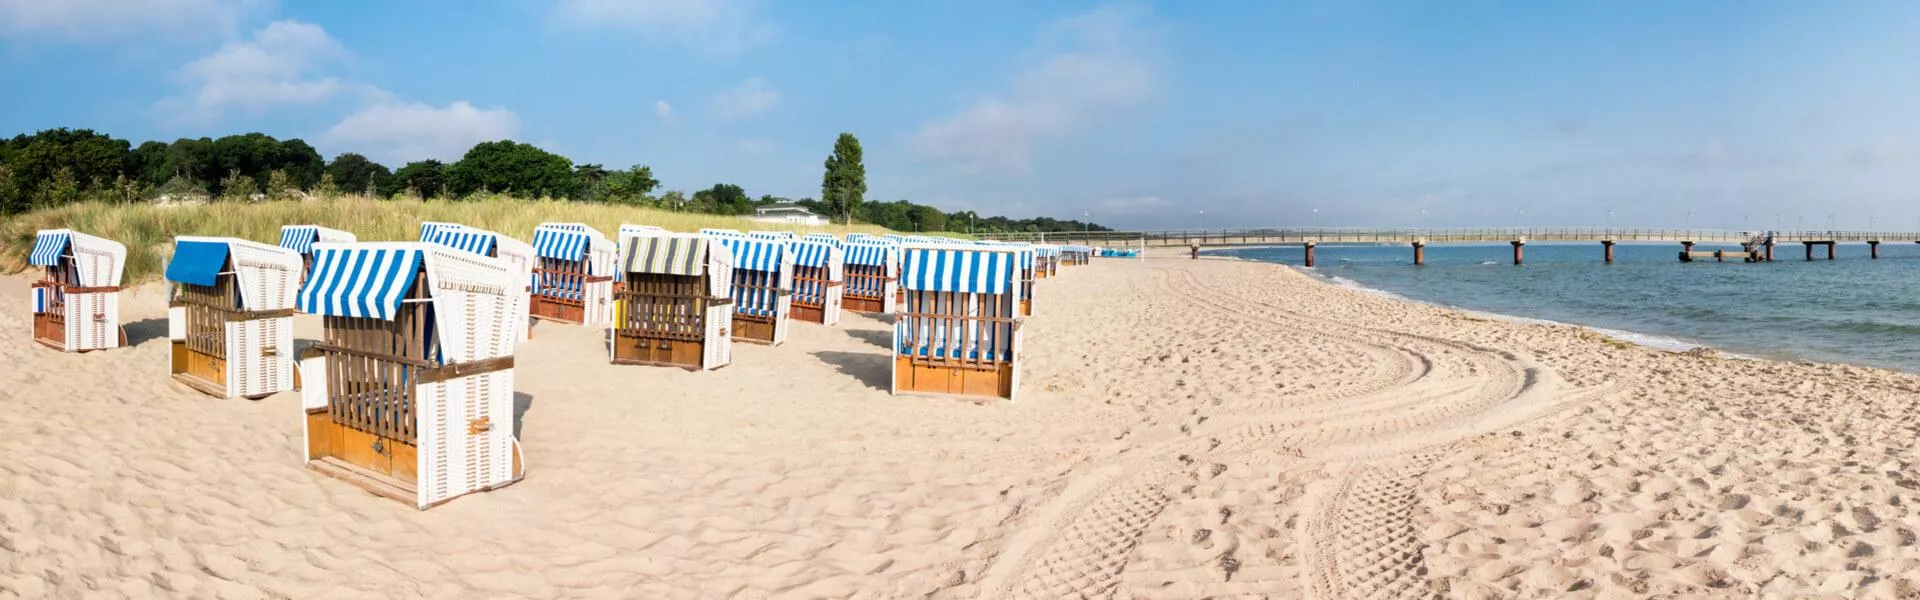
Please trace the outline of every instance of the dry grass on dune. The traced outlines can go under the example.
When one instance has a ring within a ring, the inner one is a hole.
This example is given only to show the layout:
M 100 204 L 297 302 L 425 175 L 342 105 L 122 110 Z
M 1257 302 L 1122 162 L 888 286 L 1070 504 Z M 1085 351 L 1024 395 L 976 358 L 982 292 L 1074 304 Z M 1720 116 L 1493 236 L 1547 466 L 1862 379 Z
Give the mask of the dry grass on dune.
M 466 202 L 400 200 L 390 201 L 349 196 L 315 201 L 247 204 L 220 203 L 185 206 L 132 205 L 83 203 L 27 213 L 0 222 L 0 272 L 17 272 L 25 267 L 36 229 L 68 228 L 118 241 L 129 248 L 127 282 L 132 283 L 159 276 L 175 235 L 229 236 L 276 244 L 282 224 L 315 224 L 353 232 L 362 241 L 416 240 L 421 221 L 457 222 L 530 241 L 533 229 L 542 222 L 581 222 L 612 236 L 621 223 L 655 225 L 671 230 L 690 232 L 706 227 L 746 230 L 767 229 L 843 234 L 849 231 L 883 233 L 889 230 L 871 225 L 813 227 L 755 222 L 742 217 L 665 211 L 653 208 L 502 197 Z

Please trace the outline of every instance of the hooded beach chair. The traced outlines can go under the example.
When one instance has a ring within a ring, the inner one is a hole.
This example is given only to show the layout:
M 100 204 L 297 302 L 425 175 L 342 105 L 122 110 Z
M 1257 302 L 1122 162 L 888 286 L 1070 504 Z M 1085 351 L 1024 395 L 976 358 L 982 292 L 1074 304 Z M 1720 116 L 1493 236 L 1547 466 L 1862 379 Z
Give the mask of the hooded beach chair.
M 800 238 L 792 232 L 780 231 L 750 231 L 745 234 L 748 238 L 778 241 L 796 241 Z
M 66 229 L 38 230 L 29 258 L 29 266 L 40 267 L 41 279 L 32 283 L 31 298 L 33 340 L 57 350 L 71 352 L 117 348 L 128 343 L 119 320 L 119 291 L 126 260 L 126 248 L 120 243 Z
M 622 229 L 621 251 L 624 288 L 616 293 L 613 325 L 610 329 L 610 361 L 615 364 L 675 366 L 691 370 L 712 370 L 728 365 L 731 359 L 733 310 L 731 294 L 733 263 L 729 249 L 708 236 Z
M 517 239 L 490 231 L 449 223 L 427 222 L 421 225 L 422 242 L 443 246 L 483 256 L 504 259 L 521 277 L 522 285 L 515 299 L 517 314 L 521 315 L 520 324 L 515 330 L 516 341 L 523 342 L 530 338 L 530 313 L 532 278 L 536 257 L 532 246 Z
M 896 312 L 901 296 L 898 285 L 900 246 L 890 241 L 875 237 L 864 241 L 849 241 L 844 245 L 845 267 L 845 284 L 844 305 L 847 310 L 868 313 L 891 314 Z
M 612 317 L 612 299 L 616 255 L 613 242 L 596 230 L 583 224 L 547 223 L 535 228 L 532 245 L 538 261 L 533 271 L 530 311 L 533 317 L 586 325 L 608 324 Z
M 1060 260 L 1060 246 L 1047 244 L 1038 244 L 1034 246 L 1036 258 L 1035 274 L 1037 280 L 1056 276 Z
M 794 281 L 794 257 L 788 242 L 750 238 L 743 235 L 707 234 L 708 239 L 726 247 L 733 262 L 731 295 L 734 309 L 732 332 L 735 340 L 770 345 L 779 345 L 785 341 L 791 318 Z
M 832 325 L 839 323 L 843 299 L 844 269 L 844 254 L 837 240 L 830 242 L 818 239 L 805 239 L 789 243 L 794 256 L 794 292 L 791 311 L 795 320 Z
M 341 243 L 358 241 L 354 233 L 313 225 L 286 225 L 281 228 L 279 246 L 295 251 L 302 257 L 304 271 L 312 270 L 311 246 L 317 242 Z
M 901 285 L 906 291 L 906 302 L 895 328 L 892 393 L 931 393 L 1014 398 L 1018 387 L 1018 366 L 1023 318 L 1019 316 L 1018 251 L 992 246 L 941 244 L 911 244 L 903 247 Z
M 424 509 L 468 493 L 494 489 L 519 481 L 524 475 L 522 452 L 515 437 L 514 360 L 515 295 L 525 283 L 517 269 L 505 261 L 418 242 L 316 243 L 313 268 L 297 300 L 300 310 L 323 317 L 324 338 L 302 353 L 305 460 L 310 468 L 347 481 L 367 490 Z
M 1019 306 L 1021 316 L 1032 316 L 1032 300 L 1035 290 L 1037 277 L 1037 250 L 1028 244 L 987 241 L 980 241 L 975 244 L 994 246 L 1000 248 L 1010 249 L 1018 253 L 1018 262 L 1020 294 Z
M 303 270 L 301 258 L 294 250 L 233 238 L 177 236 L 173 254 L 166 267 L 165 278 L 174 284 L 168 316 L 173 378 L 204 393 L 220 397 L 260 397 L 295 388 L 292 328 L 296 294 Z
M 1092 248 L 1084 245 L 1064 245 L 1060 247 L 1061 257 L 1060 263 L 1067 266 L 1080 266 L 1090 264 Z

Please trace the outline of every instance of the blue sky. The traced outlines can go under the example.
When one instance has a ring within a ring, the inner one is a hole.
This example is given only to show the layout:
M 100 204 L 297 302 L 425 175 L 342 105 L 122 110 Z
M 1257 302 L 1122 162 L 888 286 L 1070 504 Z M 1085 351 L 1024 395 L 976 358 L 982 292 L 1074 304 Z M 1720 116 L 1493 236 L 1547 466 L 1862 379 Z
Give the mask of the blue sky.
M 510 138 L 541 145 L 581 162 L 651 165 L 669 188 L 691 190 L 729 181 L 756 195 L 817 196 L 821 167 L 837 132 L 853 131 L 865 145 L 871 199 L 907 198 L 953 210 L 1078 217 L 1125 228 L 1294 225 L 1634 225 L 1738 228 L 1920 226 L 1920 7 L 1913 3 L 1708 2 L 1140 2 L 652 0 L 485 0 L 394 3 L 242 0 L 0 0 L 0 133 L 86 126 L 138 141 L 256 131 L 308 140 L 328 156 L 354 150 L 393 166 L 422 158 L 454 159 L 475 141 Z

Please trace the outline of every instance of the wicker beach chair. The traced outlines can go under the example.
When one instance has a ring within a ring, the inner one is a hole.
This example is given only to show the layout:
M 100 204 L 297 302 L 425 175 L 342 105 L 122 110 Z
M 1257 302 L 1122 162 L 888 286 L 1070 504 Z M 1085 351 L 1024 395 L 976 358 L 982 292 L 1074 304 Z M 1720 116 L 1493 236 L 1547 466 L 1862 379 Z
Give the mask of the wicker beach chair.
M 513 330 L 517 322 L 514 297 L 525 281 L 507 261 L 422 243 L 382 242 L 378 243 L 321 243 L 314 246 L 315 267 L 298 299 L 300 310 L 323 317 L 324 339 L 302 352 L 301 369 L 308 384 L 302 391 L 307 466 L 423 510 L 465 494 L 499 488 L 523 479 L 524 463 L 515 432 Z
M 523 342 L 531 338 L 531 294 L 536 255 L 532 246 L 517 239 L 490 231 L 449 223 L 427 222 L 422 225 L 422 242 L 443 246 L 478 255 L 503 259 L 518 273 L 523 284 L 514 299 L 516 314 L 521 315 L 514 333 L 517 342 Z
M 32 331 L 34 340 L 56 350 L 72 352 L 117 348 L 128 344 L 119 319 L 119 291 L 126 260 L 126 248 L 120 243 L 66 229 L 37 231 L 28 264 L 40 269 L 41 279 L 31 284 Z
M 708 239 L 726 247 L 733 262 L 732 284 L 733 314 L 732 335 L 738 341 L 777 346 L 785 341 L 792 315 L 794 258 L 787 242 L 749 238 L 743 234 L 704 234 Z
M 1023 318 L 1019 316 L 1018 252 L 1012 249 L 968 244 L 913 244 L 903 247 L 902 285 L 908 298 L 895 325 L 893 393 L 933 393 L 999 397 L 1013 400 L 1018 389 L 1018 366 Z
M 1093 248 L 1083 245 L 1061 245 L 1060 250 L 1061 257 L 1060 264 L 1067 266 L 1080 266 L 1090 264 Z
M 295 251 L 302 257 L 303 269 L 310 272 L 312 268 L 311 246 L 317 242 L 343 243 L 356 242 L 357 238 L 353 233 L 314 225 L 286 225 L 281 228 L 279 246 Z
M 831 325 L 839 324 L 842 306 L 845 264 L 843 250 L 836 239 L 832 242 L 816 239 L 804 239 L 790 243 L 794 258 L 794 290 L 792 311 L 794 320 Z
M 174 379 L 212 396 L 258 398 L 295 388 L 292 329 L 296 295 L 303 270 L 301 258 L 294 250 L 233 238 L 182 236 L 176 238 L 173 254 L 166 267 L 165 278 L 174 284 L 169 310 L 170 366 Z
M 900 245 L 874 236 L 868 240 L 847 242 L 844 247 L 845 263 L 845 282 L 844 307 L 848 310 L 866 313 L 889 314 L 896 313 L 902 296 L 899 287 Z
M 610 361 L 615 364 L 674 366 L 692 370 L 713 370 L 727 365 L 731 361 L 733 310 L 732 287 L 733 261 L 729 248 L 704 235 L 623 230 L 621 239 L 624 288 L 616 293 L 614 317 L 610 332 Z
M 565 223 L 547 223 L 535 228 L 532 245 L 538 261 L 533 271 L 530 311 L 533 317 L 584 325 L 608 324 L 612 318 L 612 299 L 616 254 L 613 242 L 596 230 L 583 224 Z
M 1036 279 L 1044 279 L 1057 275 L 1061 255 L 1060 246 L 1047 244 L 1034 244 L 1036 262 L 1035 273 Z

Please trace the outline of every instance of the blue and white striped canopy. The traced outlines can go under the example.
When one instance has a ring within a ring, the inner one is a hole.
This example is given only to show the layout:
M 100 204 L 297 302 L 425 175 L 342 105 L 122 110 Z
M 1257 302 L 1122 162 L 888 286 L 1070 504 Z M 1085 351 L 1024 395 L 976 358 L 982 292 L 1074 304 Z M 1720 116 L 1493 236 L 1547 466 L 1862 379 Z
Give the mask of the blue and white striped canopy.
M 850 242 L 845 245 L 845 263 L 851 265 L 876 266 L 888 266 L 895 261 L 899 246 L 888 243 Z
M 35 243 L 30 254 L 30 266 L 49 266 L 56 265 L 70 243 L 70 236 L 68 230 L 43 230 L 36 233 Z
M 588 226 L 581 223 L 544 223 L 538 227 L 547 228 L 551 228 L 562 229 L 572 231 L 586 231 Z
M 535 230 L 532 244 L 538 257 L 572 261 L 579 261 L 585 258 L 590 242 L 590 236 L 584 229 L 573 229 L 552 225 L 542 225 Z
M 1062 252 L 1087 253 L 1091 253 L 1091 247 L 1083 245 L 1064 245 L 1060 247 Z
M 426 221 L 421 223 L 419 241 L 426 242 L 430 242 L 438 231 L 448 228 L 459 228 L 463 226 L 453 223 L 438 222 Z
M 316 315 L 370 318 L 392 320 L 412 286 L 423 259 L 423 251 L 417 248 L 367 248 L 344 246 L 323 248 L 315 252 L 314 266 L 300 292 L 297 305 L 301 311 Z
M 1048 257 L 1057 256 L 1060 254 L 1060 248 L 1056 246 L 1044 245 L 1032 246 L 1038 256 L 1044 256 Z
M 318 226 L 306 225 L 288 225 L 282 227 L 279 247 L 287 248 L 304 255 L 310 253 L 311 247 L 318 236 Z
M 863 233 L 848 233 L 846 237 L 846 241 L 851 242 L 874 242 L 887 240 L 890 238 Z
M 909 246 L 903 249 L 901 284 L 910 290 L 920 291 L 1003 294 L 1009 291 L 1016 276 L 1015 253 L 1009 252 L 946 246 L 924 247 Z
M 496 234 L 492 232 L 462 227 L 443 227 L 434 232 L 431 238 L 424 241 L 484 256 L 493 256 L 496 239 Z
M 716 236 L 745 237 L 745 234 L 736 230 L 715 228 L 702 228 L 698 231 L 703 235 Z
M 791 241 L 797 238 L 792 232 L 752 231 L 751 231 L 746 234 L 748 238 L 778 241 Z
M 834 250 L 834 246 L 825 242 L 812 240 L 802 240 L 790 243 L 795 254 L 794 261 L 795 266 L 814 267 L 824 267 L 828 266 Z
M 826 243 L 835 247 L 843 247 L 844 243 L 841 239 L 831 234 L 821 233 L 810 233 L 805 235 L 803 239 L 807 241 L 813 241 Z
M 784 259 L 788 244 L 780 241 L 761 240 L 738 236 L 719 235 L 711 238 L 729 249 L 733 255 L 736 269 L 773 272 L 779 271 Z

